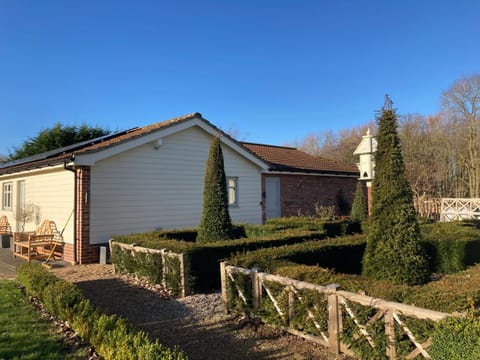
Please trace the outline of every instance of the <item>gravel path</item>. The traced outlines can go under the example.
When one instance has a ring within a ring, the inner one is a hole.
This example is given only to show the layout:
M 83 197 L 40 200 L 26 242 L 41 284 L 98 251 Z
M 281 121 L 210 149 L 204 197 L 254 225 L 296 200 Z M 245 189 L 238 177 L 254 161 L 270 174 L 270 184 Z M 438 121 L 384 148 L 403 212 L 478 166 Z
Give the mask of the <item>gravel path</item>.
M 305 359 L 332 360 L 336 358 L 326 348 L 299 338 L 247 320 L 223 314 L 223 305 L 220 294 L 195 295 L 180 299 L 172 299 L 159 287 L 145 288 L 142 282 L 130 276 L 115 274 L 111 265 L 97 265 L 82 265 L 55 269 L 51 270 L 58 276 L 76 284 L 95 305 L 107 312 L 121 315 L 129 319 L 137 328 L 142 329 L 166 345 L 180 347 L 191 360 L 212 359 L 218 360 L 249 359 Z

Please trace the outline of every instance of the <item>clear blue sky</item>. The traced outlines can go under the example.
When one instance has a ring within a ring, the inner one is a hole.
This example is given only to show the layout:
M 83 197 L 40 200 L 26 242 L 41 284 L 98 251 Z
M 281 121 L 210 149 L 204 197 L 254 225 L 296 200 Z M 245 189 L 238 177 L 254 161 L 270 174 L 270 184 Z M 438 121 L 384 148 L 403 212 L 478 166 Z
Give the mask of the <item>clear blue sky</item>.
M 476 0 L 316 0 L 167 1 L 45 0 L 0 0 L 0 154 L 5 154 L 42 129 L 56 123 L 97 125 L 114 130 L 140 126 L 197 111 L 223 130 L 236 129 L 242 140 L 275 144 L 284 144 L 327 129 L 337 130 L 367 123 L 382 105 L 385 92 L 389 93 L 400 113 L 434 114 L 439 110 L 441 93 L 459 77 L 480 72 L 480 1 Z

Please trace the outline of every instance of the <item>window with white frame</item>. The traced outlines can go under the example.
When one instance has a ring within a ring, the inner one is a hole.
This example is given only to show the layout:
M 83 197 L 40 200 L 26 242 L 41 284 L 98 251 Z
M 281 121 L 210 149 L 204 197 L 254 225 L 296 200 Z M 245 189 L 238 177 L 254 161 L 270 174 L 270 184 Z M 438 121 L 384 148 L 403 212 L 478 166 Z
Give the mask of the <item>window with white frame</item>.
M 238 177 L 227 177 L 227 182 L 228 200 L 229 206 L 238 206 Z
M 12 184 L 13 183 L 9 182 L 7 183 L 3 183 L 2 196 L 2 209 L 5 210 L 11 210 L 12 208 Z

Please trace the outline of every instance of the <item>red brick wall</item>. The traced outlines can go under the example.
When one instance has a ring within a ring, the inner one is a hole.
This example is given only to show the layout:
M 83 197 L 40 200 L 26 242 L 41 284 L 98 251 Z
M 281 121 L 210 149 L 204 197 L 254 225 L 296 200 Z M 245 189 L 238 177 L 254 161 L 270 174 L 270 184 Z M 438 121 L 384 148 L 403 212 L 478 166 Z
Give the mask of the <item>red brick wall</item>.
M 98 262 L 99 258 L 99 247 L 96 245 L 90 245 L 90 167 L 86 166 L 77 169 L 77 186 L 76 207 L 77 211 L 76 228 L 76 241 L 77 263 L 84 264 Z
M 75 263 L 73 247 L 73 244 L 69 244 L 65 243 L 63 246 L 63 260 L 67 261 L 73 264 L 74 263 Z
M 267 174 L 263 176 L 280 177 L 281 207 L 281 216 L 316 215 L 315 205 L 328 206 L 335 205 L 337 215 L 349 215 L 355 192 L 357 180 L 355 177 L 318 176 L 313 175 L 269 175 Z M 262 180 L 262 189 L 264 182 Z

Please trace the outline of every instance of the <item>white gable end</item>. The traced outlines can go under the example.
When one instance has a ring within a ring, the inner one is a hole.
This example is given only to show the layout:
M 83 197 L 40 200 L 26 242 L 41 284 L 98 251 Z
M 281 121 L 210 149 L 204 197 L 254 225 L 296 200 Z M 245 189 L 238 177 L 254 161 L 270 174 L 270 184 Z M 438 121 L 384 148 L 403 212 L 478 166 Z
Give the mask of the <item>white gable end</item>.
M 213 134 L 204 130 L 202 126 L 190 126 L 178 131 L 161 134 L 161 141 L 154 140 L 102 159 L 97 159 L 91 169 L 91 243 L 101 243 L 107 241 L 113 235 L 149 231 L 159 229 L 194 227 L 198 225 L 201 216 L 205 166 Z M 261 167 L 235 149 L 236 144 L 232 142 L 234 146 L 222 145 L 226 175 L 238 178 L 238 190 L 239 198 L 237 206 L 229 208 L 233 222 L 261 223 Z

